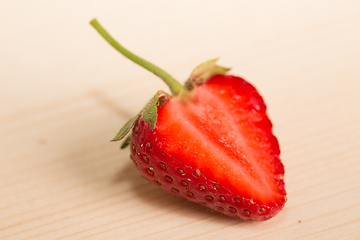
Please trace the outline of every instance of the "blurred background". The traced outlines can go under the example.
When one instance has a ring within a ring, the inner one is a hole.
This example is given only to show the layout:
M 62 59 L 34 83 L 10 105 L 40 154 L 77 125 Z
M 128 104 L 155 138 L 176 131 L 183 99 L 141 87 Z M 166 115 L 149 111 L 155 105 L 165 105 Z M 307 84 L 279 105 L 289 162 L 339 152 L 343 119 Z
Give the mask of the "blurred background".
M 0 11 L 1 28 L 2 36 L 0 40 L 2 89 L 14 97 L 11 104 L 23 105 L 17 97 L 32 86 L 46 90 L 42 94 L 26 98 L 27 101 L 42 101 L 49 96 L 74 93 L 83 90 L 84 86 L 96 88 L 129 81 L 123 77 L 129 75 L 134 79 L 143 76 L 154 77 L 118 54 L 111 48 L 104 47 L 105 43 L 94 31 L 88 23 L 91 19 L 96 18 L 124 45 L 136 53 L 166 69 L 180 80 L 185 80 L 192 68 L 201 62 L 219 56 L 222 64 L 233 68 L 233 73 L 243 75 L 253 81 L 266 81 L 283 76 L 302 66 L 310 66 L 329 58 L 340 59 L 339 52 L 347 45 L 358 41 L 358 24 L 359 2 L 347 0 L 313 1 L 258 0 L 252 1 L 216 1 L 212 0 L 182 1 L 65 1 L 2 1 Z M 278 63 L 285 60 L 289 65 L 285 68 Z M 261 75 L 264 71 L 268 71 L 265 78 Z
M 175 239 L 188 238 L 195 239 L 212 238 L 216 239 L 276 237 L 280 239 L 302 238 L 355 239 L 360 236 L 359 224 L 360 220 L 360 106 L 360 2 L 355 0 L 312 0 L 296 1 L 274 0 L 229 0 L 135 1 L 93 0 L 83 1 L 5 0 L 0 3 L 0 239 L 78 239 L 83 238 L 106 239 Z M 279 140 L 286 172 L 285 178 L 289 200 L 284 210 L 275 219 L 262 223 L 246 223 L 227 218 L 158 190 L 141 179 L 129 160 L 128 151 L 118 151 L 118 144 L 109 144 L 110 140 L 127 120 L 137 113 L 153 94 L 160 89 L 169 90 L 158 78 L 126 59 L 109 46 L 89 24 L 95 17 L 118 41 L 130 50 L 168 71 L 180 82 L 184 82 L 196 65 L 209 59 L 220 57 L 219 64 L 233 68 L 230 74 L 242 76 L 254 85 L 264 97 L 275 133 Z

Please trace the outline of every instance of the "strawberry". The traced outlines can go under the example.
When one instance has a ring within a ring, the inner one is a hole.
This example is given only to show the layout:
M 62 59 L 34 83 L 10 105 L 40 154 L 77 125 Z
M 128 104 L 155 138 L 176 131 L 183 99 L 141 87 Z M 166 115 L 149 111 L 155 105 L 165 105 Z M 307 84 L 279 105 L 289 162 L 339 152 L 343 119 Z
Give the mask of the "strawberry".
M 284 168 L 279 157 L 280 151 L 277 139 L 272 132 L 272 125 L 266 113 L 266 107 L 262 98 L 253 86 L 240 77 L 225 75 L 229 69 L 216 65 L 216 59 L 208 61 L 195 68 L 187 82 L 183 86 L 161 69 L 128 51 L 111 37 L 96 20 L 90 22 L 102 36 L 116 49 L 128 58 L 149 70 L 165 81 L 171 90 L 172 96 L 160 90 L 137 115 L 126 123 L 112 141 L 124 139 L 132 129 L 132 134 L 122 143 L 122 149 L 130 144 L 131 152 L 130 157 L 141 174 L 153 184 L 175 195 L 203 205 L 232 217 L 238 217 L 245 220 L 266 220 L 276 215 L 284 206 L 286 199 L 286 193 L 284 185 Z

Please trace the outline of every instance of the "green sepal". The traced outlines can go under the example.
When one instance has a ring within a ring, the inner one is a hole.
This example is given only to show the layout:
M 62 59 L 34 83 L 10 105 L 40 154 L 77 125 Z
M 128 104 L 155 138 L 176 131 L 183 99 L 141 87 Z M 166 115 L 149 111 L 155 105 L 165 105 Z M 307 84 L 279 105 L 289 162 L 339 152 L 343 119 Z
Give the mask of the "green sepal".
M 158 114 L 157 113 L 157 107 L 158 107 L 165 103 L 163 96 L 171 97 L 170 95 L 162 91 L 158 91 L 155 95 L 140 112 L 136 116 L 131 119 L 122 127 L 118 133 L 111 141 L 118 141 L 124 138 L 134 126 L 137 120 L 142 116 L 143 116 L 144 120 L 147 124 L 149 124 L 151 131 L 154 129 L 157 119 Z M 125 145 L 127 141 L 130 141 L 128 137 L 124 142 L 121 148 L 124 148 L 128 145 Z
M 146 123 L 149 124 L 151 131 L 154 129 L 156 122 L 158 114 L 157 113 L 157 104 L 160 93 L 160 91 L 155 94 L 155 95 L 148 103 L 145 107 L 143 111 L 143 117 Z
M 124 141 L 121 146 L 120 148 L 123 149 L 127 147 L 130 143 L 131 139 L 131 135 L 129 135 Z
M 230 68 L 227 68 L 216 65 L 218 58 L 217 58 L 205 62 L 196 67 L 191 74 L 189 78 L 189 82 L 194 82 L 198 85 L 200 85 L 205 82 L 210 78 L 215 75 L 222 74 L 224 74 L 230 70 Z
M 118 141 L 124 138 L 128 133 L 134 126 L 137 120 L 140 118 L 141 114 L 141 112 L 134 117 L 129 120 L 120 130 L 117 134 L 111 141 Z

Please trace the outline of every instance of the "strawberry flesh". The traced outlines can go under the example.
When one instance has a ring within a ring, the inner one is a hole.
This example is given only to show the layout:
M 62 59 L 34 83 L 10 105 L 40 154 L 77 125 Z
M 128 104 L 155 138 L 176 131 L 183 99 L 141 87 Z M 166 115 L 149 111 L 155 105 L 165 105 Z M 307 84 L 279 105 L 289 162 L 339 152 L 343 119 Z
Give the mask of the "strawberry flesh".
M 284 168 L 279 158 L 280 151 L 277 139 L 272 133 L 272 125 L 266 113 L 266 107 L 262 98 L 253 86 L 241 78 L 227 75 L 216 75 L 201 85 L 196 87 L 194 97 L 189 101 L 185 101 L 179 97 L 168 98 L 163 105 L 158 107 L 158 116 L 155 128 L 151 131 L 149 126 L 141 116 L 135 125 L 131 138 L 132 158 L 136 166 L 143 176 L 159 187 L 191 201 L 200 203 L 210 208 L 230 216 L 261 221 L 269 219 L 278 213 L 284 207 L 286 196 L 283 178 Z

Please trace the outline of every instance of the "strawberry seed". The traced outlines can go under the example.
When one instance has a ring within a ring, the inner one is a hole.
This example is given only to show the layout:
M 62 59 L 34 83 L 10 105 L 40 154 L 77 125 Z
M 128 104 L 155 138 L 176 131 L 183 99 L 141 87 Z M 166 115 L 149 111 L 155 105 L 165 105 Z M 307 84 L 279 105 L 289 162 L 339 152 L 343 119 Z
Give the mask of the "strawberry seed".
M 149 162 L 149 160 L 147 156 L 145 155 L 143 155 L 143 160 L 147 162 Z
M 206 186 L 205 186 L 201 184 L 199 186 L 200 191 L 206 190 Z
M 209 200 L 212 200 L 215 199 L 211 196 L 207 196 L 205 197 Z
M 181 183 L 186 186 L 190 185 L 187 183 L 189 182 L 187 182 L 184 180 L 182 180 Z
M 234 213 L 237 211 L 236 208 L 232 207 L 229 207 L 230 211 Z
M 185 174 L 184 170 L 183 170 L 179 168 L 178 167 L 178 171 L 181 175 L 185 175 Z
M 166 169 L 167 169 L 167 167 L 165 163 L 161 162 L 159 164 L 161 168 Z
M 245 209 L 243 210 L 244 214 L 244 215 L 249 216 L 251 215 L 250 211 Z
M 168 182 L 172 182 L 174 180 L 169 176 L 165 176 L 165 178 Z
M 154 175 L 154 172 L 152 167 L 151 167 L 147 169 L 147 171 L 150 175 Z
M 216 207 L 221 211 L 225 210 L 224 209 L 223 207 L 219 206 Z
M 132 151 L 135 155 L 136 152 L 136 149 L 134 143 L 132 146 Z
M 220 201 L 225 201 L 226 200 L 225 196 L 221 195 L 219 197 Z

